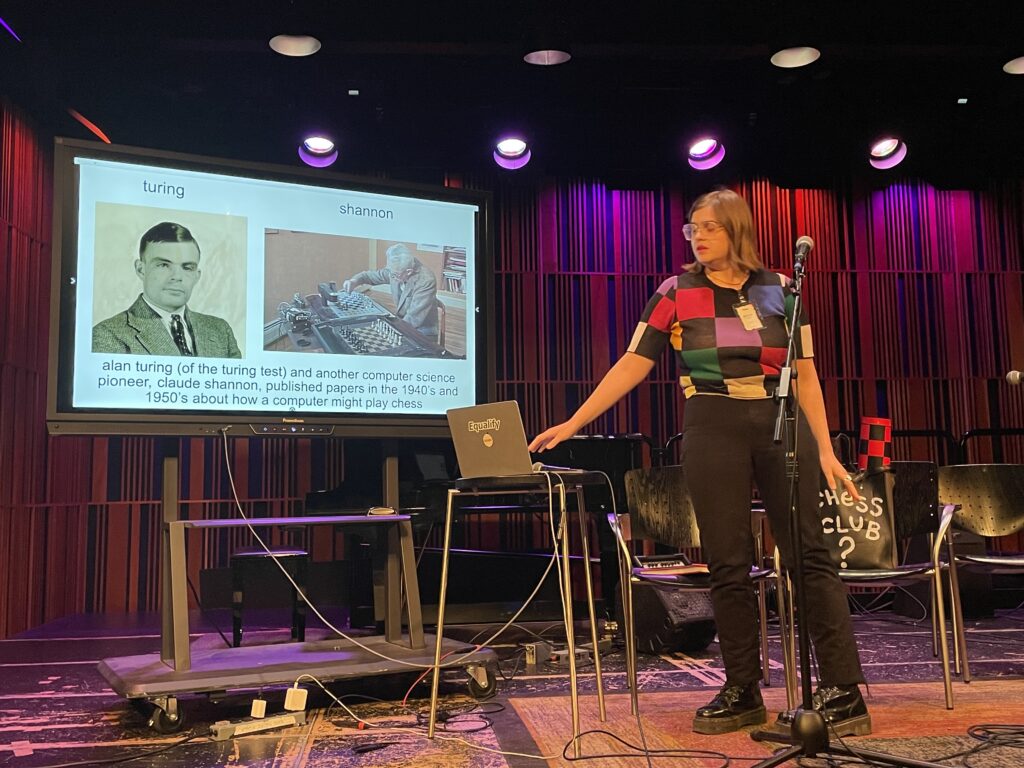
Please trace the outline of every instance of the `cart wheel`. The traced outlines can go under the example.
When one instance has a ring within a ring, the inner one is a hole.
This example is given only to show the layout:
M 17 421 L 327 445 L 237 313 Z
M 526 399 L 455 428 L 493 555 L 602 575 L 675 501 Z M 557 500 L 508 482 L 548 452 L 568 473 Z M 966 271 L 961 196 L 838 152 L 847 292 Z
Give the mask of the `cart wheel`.
M 179 705 L 176 709 L 176 715 L 172 717 L 166 710 L 155 705 L 148 721 L 148 725 L 155 731 L 162 734 L 168 734 L 175 733 L 181 730 L 185 722 L 184 711 Z
M 468 690 L 471 696 L 478 701 L 482 701 L 493 697 L 497 691 L 497 679 L 495 671 L 493 667 L 488 665 L 478 667 L 475 669 L 484 673 L 486 680 L 483 684 L 478 679 L 476 670 L 467 669 L 469 676 L 467 682 Z

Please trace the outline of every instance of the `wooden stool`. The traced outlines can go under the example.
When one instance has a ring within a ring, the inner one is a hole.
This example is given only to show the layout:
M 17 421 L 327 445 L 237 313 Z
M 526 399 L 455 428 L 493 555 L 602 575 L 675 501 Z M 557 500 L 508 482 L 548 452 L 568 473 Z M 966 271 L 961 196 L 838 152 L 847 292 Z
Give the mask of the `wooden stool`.
M 242 611 L 244 600 L 245 584 L 248 578 L 261 568 L 270 567 L 276 572 L 277 566 L 269 562 L 273 554 L 299 587 L 305 592 L 307 570 L 309 558 L 308 553 L 305 549 L 285 546 L 269 546 L 269 552 L 261 547 L 252 547 L 242 548 L 231 554 L 230 561 L 232 576 L 232 615 L 233 647 L 240 647 L 242 638 Z M 306 604 L 298 592 L 292 587 L 292 596 L 293 600 L 291 638 L 296 641 L 304 642 L 305 632 Z

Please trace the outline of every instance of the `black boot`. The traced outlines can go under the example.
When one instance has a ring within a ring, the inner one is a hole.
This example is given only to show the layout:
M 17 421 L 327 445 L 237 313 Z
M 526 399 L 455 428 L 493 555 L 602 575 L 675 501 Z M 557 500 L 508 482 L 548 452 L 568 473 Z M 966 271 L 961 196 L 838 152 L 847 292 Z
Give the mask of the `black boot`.
M 709 703 L 697 710 L 694 718 L 693 731 L 702 734 L 720 734 L 734 731 L 744 726 L 766 723 L 767 716 L 758 684 L 754 682 L 745 685 L 731 684 L 727 683 Z
M 857 684 L 841 686 L 819 686 L 812 696 L 813 708 L 823 715 L 829 735 L 838 737 L 867 735 L 871 734 L 871 719 Z M 781 712 L 771 730 L 787 736 L 790 732 L 794 716 L 794 710 Z

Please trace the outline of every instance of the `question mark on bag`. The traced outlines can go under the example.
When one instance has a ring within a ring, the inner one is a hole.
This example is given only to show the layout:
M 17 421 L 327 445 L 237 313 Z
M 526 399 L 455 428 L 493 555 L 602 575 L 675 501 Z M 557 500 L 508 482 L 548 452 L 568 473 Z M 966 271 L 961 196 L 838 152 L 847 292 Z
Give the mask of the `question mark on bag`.
M 841 568 L 847 568 L 848 566 L 846 559 L 849 554 L 855 549 L 855 541 L 852 536 L 847 535 L 839 538 L 840 554 L 842 559 Z M 844 548 L 844 542 L 848 542 L 848 546 Z

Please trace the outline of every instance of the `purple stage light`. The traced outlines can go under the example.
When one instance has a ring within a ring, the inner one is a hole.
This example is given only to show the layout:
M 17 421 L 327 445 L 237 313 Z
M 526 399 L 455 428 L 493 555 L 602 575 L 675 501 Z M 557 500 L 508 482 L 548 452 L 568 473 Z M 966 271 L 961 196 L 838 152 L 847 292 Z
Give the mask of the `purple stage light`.
M 508 170 L 516 170 L 528 164 L 532 156 L 531 152 L 526 141 L 518 136 L 506 136 L 498 141 L 493 152 L 493 160 L 501 167 Z
M 516 170 L 523 167 L 528 164 L 532 156 L 531 150 L 526 149 L 525 152 L 515 157 L 507 157 L 503 155 L 496 149 L 493 153 L 493 158 L 497 165 L 507 170 Z
M 316 154 L 307 150 L 304 144 L 298 147 L 298 155 L 303 162 L 311 167 L 322 168 L 332 165 L 338 158 L 338 151 L 335 150 L 327 154 Z
M 518 157 L 524 154 L 528 148 L 526 141 L 519 137 L 506 137 L 497 142 L 496 147 L 496 151 L 504 157 L 509 158 L 513 158 Z
M 330 139 L 324 136 L 316 135 L 312 135 L 303 140 L 303 144 L 308 152 L 315 155 L 323 156 L 331 153 L 335 148 L 334 142 Z
M 886 137 L 874 143 L 871 147 L 869 157 L 869 162 L 872 167 L 881 170 L 893 168 L 904 160 L 907 155 L 907 145 L 902 141 L 894 137 Z
M 687 161 L 692 168 L 703 171 L 715 167 L 725 158 L 725 145 L 711 137 L 705 137 L 693 142 L 688 151 Z
M 0 25 L 10 33 L 19 43 L 22 42 L 20 38 L 14 31 L 12 27 L 0 16 Z

